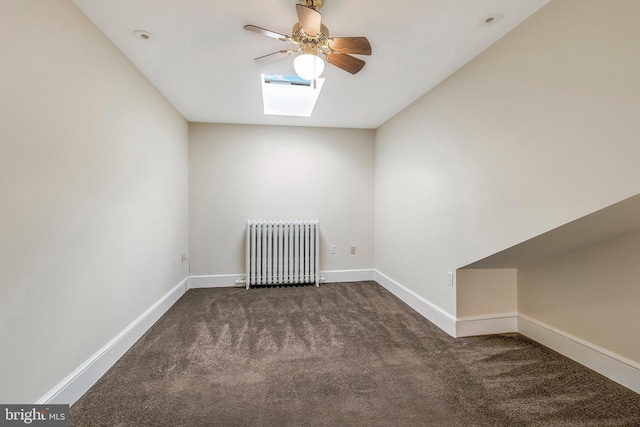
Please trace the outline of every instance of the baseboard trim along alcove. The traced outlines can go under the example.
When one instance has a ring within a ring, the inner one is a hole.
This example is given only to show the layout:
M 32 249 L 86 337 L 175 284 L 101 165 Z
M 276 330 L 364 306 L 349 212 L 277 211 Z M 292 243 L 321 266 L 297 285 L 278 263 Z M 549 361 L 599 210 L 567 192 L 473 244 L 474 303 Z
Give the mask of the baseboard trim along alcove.
M 321 272 L 326 282 L 350 282 L 374 280 L 434 324 L 453 337 L 517 332 L 587 367 L 640 394 L 640 364 L 528 317 L 517 313 L 502 313 L 489 315 L 458 318 L 375 269 L 363 269 L 361 270 L 341 270 Z M 110 369 L 161 316 L 190 288 L 227 287 L 236 287 L 235 280 L 243 278 L 243 274 L 228 274 L 226 275 L 194 276 L 184 279 L 93 355 L 35 403 L 40 404 L 73 404 Z
M 374 278 L 377 282 L 420 314 L 450 335 L 455 337 L 456 331 L 456 318 L 445 310 L 415 293 L 376 269 Z
M 471 336 L 517 332 L 569 358 L 640 394 L 640 364 L 560 330 L 518 313 L 503 313 L 480 316 L 473 316 L 457 318 L 440 307 L 422 297 L 380 272 L 376 270 L 375 277 L 376 281 L 424 317 L 452 336 L 458 338 Z
M 596 345 L 521 314 L 518 317 L 518 332 L 523 335 L 573 360 L 628 388 L 640 394 L 640 364 Z

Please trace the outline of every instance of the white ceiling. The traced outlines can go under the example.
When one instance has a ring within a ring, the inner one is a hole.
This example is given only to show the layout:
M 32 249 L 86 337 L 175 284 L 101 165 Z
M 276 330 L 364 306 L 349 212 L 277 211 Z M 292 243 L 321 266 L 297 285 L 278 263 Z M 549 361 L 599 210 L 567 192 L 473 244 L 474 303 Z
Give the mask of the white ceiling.
M 256 63 L 253 58 L 290 47 L 289 43 L 244 30 L 243 25 L 251 24 L 289 35 L 297 19 L 294 0 L 72 0 L 139 69 L 189 121 L 200 122 L 363 128 L 376 128 L 435 86 L 547 3 L 550 0 L 416 0 L 386 1 L 326 0 L 321 10 L 323 23 L 329 28 L 331 36 L 366 36 L 372 44 L 373 56 L 359 56 L 368 63 L 360 73 L 353 75 L 328 64 L 322 76 L 326 80 L 311 118 L 263 115 L 260 73 L 293 74 L 293 56 L 268 63 Z M 484 17 L 500 12 L 504 18 L 492 26 L 482 25 Z M 149 42 L 132 36 L 135 30 L 145 30 L 154 36 Z

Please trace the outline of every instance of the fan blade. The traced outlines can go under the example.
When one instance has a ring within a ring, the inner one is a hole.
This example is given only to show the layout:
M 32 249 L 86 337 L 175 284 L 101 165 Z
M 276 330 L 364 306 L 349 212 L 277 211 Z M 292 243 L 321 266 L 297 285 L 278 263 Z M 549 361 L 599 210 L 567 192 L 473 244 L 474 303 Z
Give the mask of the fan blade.
M 309 7 L 304 6 L 300 4 L 296 4 L 296 8 L 299 20 L 299 25 L 307 35 L 314 37 L 320 32 L 321 28 L 321 14 L 317 11 Z
M 252 25 L 245 25 L 243 29 L 254 32 L 270 37 L 278 39 L 284 41 L 291 41 L 290 36 L 289 36 L 282 34 L 269 30 L 259 27 Z
M 282 50 L 280 51 L 274 52 L 269 54 L 258 57 L 253 60 L 263 62 L 268 61 L 275 60 L 290 56 L 291 55 L 297 51 L 293 50 Z
M 364 67 L 365 61 L 347 54 L 333 53 L 327 54 L 327 61 L 332 64 L 352 74 L 356 74 Z
M 343 54 L 350 54 L 371 55 L 372 53 L 371 45 L 366 37 L 337 37 L 329 40 L 328 47 L 333 51 Z

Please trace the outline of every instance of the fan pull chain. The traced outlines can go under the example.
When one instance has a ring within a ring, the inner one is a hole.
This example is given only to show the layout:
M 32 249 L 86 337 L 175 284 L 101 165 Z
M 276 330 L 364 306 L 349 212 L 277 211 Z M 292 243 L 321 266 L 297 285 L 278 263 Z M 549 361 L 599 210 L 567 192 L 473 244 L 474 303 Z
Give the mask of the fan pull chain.
M 316 84 L 316 78 L 317 80 L 316 73 L 316 69 L 317 53 L 314 53 L 314 62 L 313 66 L 314 70 L 313 87 L 314 91 L 315 90 L 317 85 Z

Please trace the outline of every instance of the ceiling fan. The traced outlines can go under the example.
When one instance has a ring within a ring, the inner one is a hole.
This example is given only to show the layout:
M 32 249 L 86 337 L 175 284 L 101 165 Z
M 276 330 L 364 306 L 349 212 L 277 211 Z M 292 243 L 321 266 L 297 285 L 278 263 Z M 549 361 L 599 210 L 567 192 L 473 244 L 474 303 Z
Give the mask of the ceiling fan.
M 287 57 L 302 51 L 294 60 L 294 66 L 298 75 L 305 80 L 313 80 L 321 74 L 324 68 L 324 62 L 317 56 L 322 53 L 328 62 L 352 74 L 358 73 L 365 66 L 365 61 L 350 55 L 372 55 L 371 45 L 366 37 L 330 37 L 328 28 L 321 21 L 321 15 L 319 11 L 323 5 L 324 0 L 301 0 L 300 4 L 295 4 L 298 17 L 298 22 L 293 26 L 292 35 L 285 35 L 253 25 L 245 25 L 244 29 L 298 45 L 294 49 L 285 49 L 256 58 L 256 62 Z

